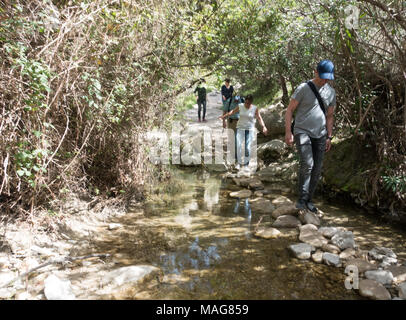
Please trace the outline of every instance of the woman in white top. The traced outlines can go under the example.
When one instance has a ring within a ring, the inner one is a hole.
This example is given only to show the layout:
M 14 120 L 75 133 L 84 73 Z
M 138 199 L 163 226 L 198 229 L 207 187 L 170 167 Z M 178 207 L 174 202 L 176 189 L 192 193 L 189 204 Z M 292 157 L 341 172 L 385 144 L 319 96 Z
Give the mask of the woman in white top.
M 244 103 L 239 105 L 231 111 L 218 118 L 223 119 L 234 114 L 235 113 L 239 112 L 240 117 L 237 123 L 237 133 L 236 131 L 237 139 L 237 161 L 238 159 L 237 169 L 241 166 L 247 166 L 249 163 L 251 152 L 251 146 L 255 131 L 255 122 L 257 118 L 262 128 L 263 135 L 267 135 L 268 131 L 258 110 L 256 106 L 252 104 L 253 100 L 253 95 L 248 95 L 245 99 Z M 245 143 L 245 158 L 243 162 L 242 158 L 242 150 L 243 140 Z

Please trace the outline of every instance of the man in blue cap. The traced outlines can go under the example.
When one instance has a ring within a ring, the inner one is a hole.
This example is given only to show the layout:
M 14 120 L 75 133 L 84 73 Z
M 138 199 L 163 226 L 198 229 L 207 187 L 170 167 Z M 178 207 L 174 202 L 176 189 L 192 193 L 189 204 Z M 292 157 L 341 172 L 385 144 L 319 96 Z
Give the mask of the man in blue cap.
M 334 119 L 334 109 L 336 105 L 336 97 L 335 90 L 327 83 L 334 79 L 334 64 L 329 60 L 323 60 L 317 66 L 315 73 L 315 77 L 310 81 L 300 84 L 293 94 L 285 115 L 285 142 L 290 146 L 295 142 L 299 154 L 300 162 L 299 175 L 299 198 L 295 206 L 301 210 L 307 209 L 315 213 L 317 209 L 313 204 L 312 200 L 321 172 L 324 153 L 329 151 L 331 147 L 332 134 Z M 295 120 L 292 133 L 292 114 L 296 110 Z

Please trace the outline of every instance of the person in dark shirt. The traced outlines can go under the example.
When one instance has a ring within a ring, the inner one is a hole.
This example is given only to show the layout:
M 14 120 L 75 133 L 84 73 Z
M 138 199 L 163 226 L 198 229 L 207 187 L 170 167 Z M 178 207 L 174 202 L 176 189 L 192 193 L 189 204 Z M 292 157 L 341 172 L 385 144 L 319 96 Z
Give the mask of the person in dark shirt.
M 197 92 L 198 116 L 198 121 L 201 122 L 201 110 L 203 106 L 203 122 L 206 122 L 205 117 L 206 113 L 206 109 L 207 101 L 206 103 L 207 97 L 206 99 L 207 95 L 206 89 L 203 84 L 204 82 L 205 84 L 205 79 L 201 79 L 201 80 L 196 88 L 194 92 L 195 93 Z
M 231 99 L 234 90 L 233 86 L 230 85 L 230 79 L 225 79 L 225 83 L 221 88 L 222 101 L 223 105 L 223 110 L 226 106 L 228 98 L 229 99 Z

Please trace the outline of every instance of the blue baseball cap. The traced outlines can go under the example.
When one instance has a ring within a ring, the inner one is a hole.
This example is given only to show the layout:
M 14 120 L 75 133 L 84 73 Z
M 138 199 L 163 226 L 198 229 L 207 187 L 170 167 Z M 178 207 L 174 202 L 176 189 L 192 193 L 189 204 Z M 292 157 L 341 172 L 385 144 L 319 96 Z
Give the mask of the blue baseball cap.
M 323 79 L 334 80 L 334 65 L 332 61 L 328 60 L 323 60 L 321 61 L 320 61 L 317 67 L 317 71 L 319 75 L 320 78 Z

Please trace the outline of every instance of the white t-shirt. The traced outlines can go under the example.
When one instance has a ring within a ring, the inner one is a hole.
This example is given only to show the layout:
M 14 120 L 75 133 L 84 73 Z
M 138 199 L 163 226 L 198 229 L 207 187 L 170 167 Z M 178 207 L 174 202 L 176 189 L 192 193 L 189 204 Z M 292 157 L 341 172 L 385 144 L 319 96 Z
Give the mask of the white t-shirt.
M 249 109 L 246 108 L 244 103 L 240 103 L 242 104 L 239 104 L 239 115 L 240 117 L 237 123 L 237 128 L 242 129 L 248 130 L 256 128 L 255 127 L 256 118 L 255 116 L 256 108 L 258 108 L 254 105 L 251 105 Z

